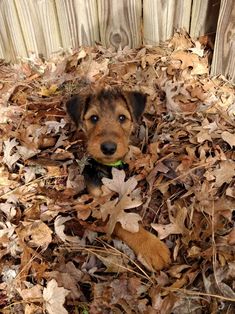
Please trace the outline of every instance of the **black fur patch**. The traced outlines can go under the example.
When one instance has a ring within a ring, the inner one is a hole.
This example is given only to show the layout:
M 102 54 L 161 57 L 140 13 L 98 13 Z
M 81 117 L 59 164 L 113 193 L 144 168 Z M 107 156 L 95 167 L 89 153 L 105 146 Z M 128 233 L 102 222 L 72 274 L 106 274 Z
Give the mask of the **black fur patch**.
M 147 95 L 140 92 L 133 91 L 129 91 L 127 92 L 126 93 L 127 103 L 131 110 L 131 112 L 135 120 L 138 121 L 142 114 L 145 108 L 146 105 Z
M 74 95 L 66 104 L 67 111 L 70 116 L 77 126 L 79 126 L 79 125 L 82 120 L 83 116 L 85 113 L 88 107 L 91 100 L 91 96 L 89 96 L 84 99 L 84 97 L 78 95 Z

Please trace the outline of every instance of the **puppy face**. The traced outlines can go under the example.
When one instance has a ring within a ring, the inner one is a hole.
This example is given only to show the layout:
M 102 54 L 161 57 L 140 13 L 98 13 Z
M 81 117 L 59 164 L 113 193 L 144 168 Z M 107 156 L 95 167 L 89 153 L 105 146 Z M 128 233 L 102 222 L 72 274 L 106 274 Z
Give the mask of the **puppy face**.
M 110 164 L 123 159 L 128 150 L 129 139 L 130 135 L 133 130 L 133 125 L 141 115 L 145 107 L 146 101 L 146 96 L 138 92 L 123 92 L 117 89 L 111 89 L 109 90 L 102 90 L 95 94 L 84 97 L 77 95 L 70 99 L 66 105 L 69 114 L 77 126 L 81 126 L 87 136 L 87 151 L 92 157 L 101 163 L 106 164 Z

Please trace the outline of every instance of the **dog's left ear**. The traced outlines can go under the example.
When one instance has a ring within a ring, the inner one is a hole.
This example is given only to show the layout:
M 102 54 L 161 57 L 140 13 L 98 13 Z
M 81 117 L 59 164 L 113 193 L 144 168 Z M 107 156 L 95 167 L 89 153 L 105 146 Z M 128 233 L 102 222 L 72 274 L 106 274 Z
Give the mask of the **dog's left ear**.
M 75 123 L 77 127 L 80 126 L 82 126 L 83 117 L 87 109 L 91 97 L 90 95 L 85 97 L 82 95 L 76 95 L 71 98 L 71 99 L 67 101 L 66 106 L 67 111 L 69 115 Z
M 135 121 L 138 121 L 144 111 L 146 105 L 147 95 L 142 93 L 142 92 L 133 91 L 128 91 L 124 93 L 124 95 L 126 100 L 129 108 L 131 112 L 132 116 Z

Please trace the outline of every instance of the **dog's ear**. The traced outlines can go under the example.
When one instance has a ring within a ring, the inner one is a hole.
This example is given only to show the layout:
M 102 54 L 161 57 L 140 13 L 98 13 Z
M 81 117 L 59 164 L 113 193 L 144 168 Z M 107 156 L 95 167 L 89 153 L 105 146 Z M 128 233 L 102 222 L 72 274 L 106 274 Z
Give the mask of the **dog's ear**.
M 146 104 L 147 96 L 141 92 L 133 91 L 128 91 L 124 93 L 124 95 L 125 97 L 129 108 L 133 118 L 136 121 L 138 121 L 144 111 Z
M 71 99 L 67 101 L 66 106 L 67 111 L 69 115 L 75 123 L 77 127 L 82 124 L 83 117 L 90 101 L 90 96 L 85 97 L 81 95 L 74 95 Z

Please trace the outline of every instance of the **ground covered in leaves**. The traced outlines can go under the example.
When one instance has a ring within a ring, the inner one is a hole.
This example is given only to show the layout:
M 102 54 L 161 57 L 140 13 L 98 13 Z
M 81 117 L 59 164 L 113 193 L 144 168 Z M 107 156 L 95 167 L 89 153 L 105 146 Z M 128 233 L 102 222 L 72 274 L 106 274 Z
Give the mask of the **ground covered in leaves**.
M 176 33 L 172 39 L 159 47 L 145 47 L 135 50 L 125 48 L 117 52 L 100 47 L 86 48 L 46 61 L 32 57 L 15 65 L 0 64 L 0 124 L 1 140 L 0 195 L 0 312 L 5 313 L 48 314 L 67 313 L 176 313 L 234 313 L 235 291 L 235 236 L 234 221 L 235 199 L 235 151 L 235 88 L 222 77 L 209 78 L 208 53 L 199 42 L 193 42 L 187 35 Z M 64 110 L 64 104 L 71 94 L 87 91 L 101 85 L 140 90 L 148 94 L 148 105 L 144 116 L 133 137 L 128 156 L 129 170 L 125 172 L 116 170 L 113 179 L 104 181 L 103 194 L 100 198 L 94 199 L 84 191 L 83 168 L 86 162 L 85 141 L 83 134 L 75 130 Z M 127 230 L 135 231 L 141 218 L 144 227 L 160 237 L 170 247 L 172 263 L 167 270 L 155 273 L 148 272 L 127 246 L 109 236 L 116 221 L 120 221 Z

